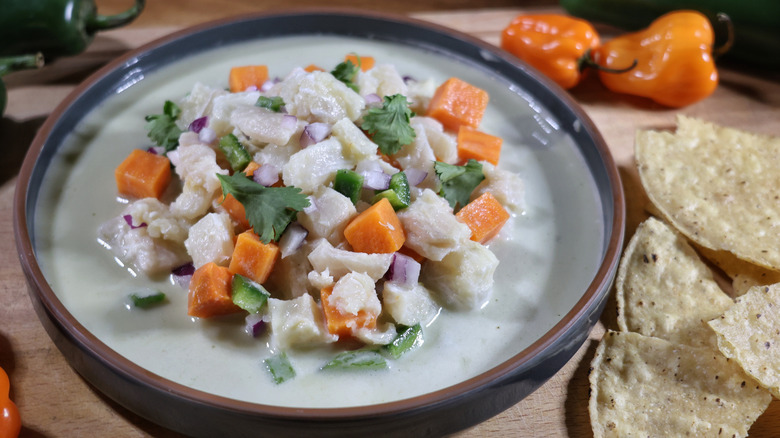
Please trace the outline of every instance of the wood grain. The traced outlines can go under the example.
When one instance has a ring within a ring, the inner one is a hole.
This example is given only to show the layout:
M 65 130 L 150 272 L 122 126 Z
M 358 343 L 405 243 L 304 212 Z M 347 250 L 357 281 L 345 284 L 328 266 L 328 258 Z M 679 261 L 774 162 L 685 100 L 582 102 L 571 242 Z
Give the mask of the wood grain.
M 88 436 L 137 437 L 173 437 L 177 435 L 136 416 L 102 396 L 71 369 L 43 329 L 32 308 L 15 248 L 12 220 L 13 199 L 17 173 L 29 143 L 47 115 L 75 86 L 97 68 L 128 50 L 181 27 L 220 17 L 279 7 L 281 2 L 241 0 L 148 1 L 147 9 L 139 20 L 128 27 L 100 34 L 85 54 L 57 61 L 40 71 L 19 73 L 6 77 L 9 94 L 9 107 L 0 124 L 1 159 L 0 164 L 0 364 L 10 375 L 12 387 L 11 397 L 18 404 L 23 420 L 22 437 L 65 437 Z M 712 97 L 680 110 L 663 108 L 643 100 L 609 93 L 592 76 L 571 92 L 603 134 L 619 167 L 627 198 L 627 237 L 646 216 L 646 203 L 633 162 L 633 137 L 637 129 L 674 127 L 675 114 L 681 113 L 726 125 L 768 134 L 780 135 L 780 76 L 727 68 L 721 68 L 721 85 Z M 460 438 L 493 436 L 592 437 L 587 409 L 589 363 L 605 327 L 615 327 L 613 306 L 608 302 L 608 309 L 586 343 L 566 366 L 532 395 L 494 418 L 456 435 Z M 370 9 L 405 13 L 472 34 L 494 44 L 498 43 L 500 30 L 520 11 L 557 10 L 553 2 L 544 0 L 513 7 L 517 2 L 506 0 L 474 2 L 464 0 L 368 2 Z M 750 431 L 753 437 L 780 437 L 780 407 L 776 400 Z M 101 12 L 109 13 L 121 10 L 129 4 L 129 0 L 108 0 L 100 2 Z M 353 0 L 339 0 L 325 3 L 334 6 L 361 6 Z M 323 6 L 323 1 L 297 1 L 296 6 Z

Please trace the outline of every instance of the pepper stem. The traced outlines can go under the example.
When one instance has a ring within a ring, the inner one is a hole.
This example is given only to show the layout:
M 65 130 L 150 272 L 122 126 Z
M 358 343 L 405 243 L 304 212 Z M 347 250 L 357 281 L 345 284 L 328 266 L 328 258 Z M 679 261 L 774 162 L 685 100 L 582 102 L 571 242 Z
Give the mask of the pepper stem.
M 732 21 L 730 17 L 726 14 L 720 11 L 716 16 L 716 20 L 720 23 L 725 24 L 726 28 L 726 41 L 721 45 L 716 47 L 714 46 L 712 50 L 712 54 L 715 59 L 723 55 L 730 50 L 734 43 L 734 26 Z
M 87 19 L 86 27 L 87 33 L 92 34 L 95 32 L 106 30 L 122 26 L 137 18 L 144 8 L 145 0 L 135 0 L 135 4 L 129 9 L 116 15 L 95 15 Z
M 6 57 L 0 57 L 0 77 L 12 72 L 20 70 L 40 68 L 44 63 L 44 59 L 42 54 L 39 52 L 35 54 Z
M 582 57 L 578 61 L 578 65 L 580 73 L 587 68 L 592 68 L 601 71 L 609 73 L 613 73 L 618 74 L 627 72 L 635 68 L 638 64 L 638 60 L 636 59 L 633 60 L 632 64 L 624 68 L 612 68 L 600 65 L 593 59 L 591 49 L 588 49 Z

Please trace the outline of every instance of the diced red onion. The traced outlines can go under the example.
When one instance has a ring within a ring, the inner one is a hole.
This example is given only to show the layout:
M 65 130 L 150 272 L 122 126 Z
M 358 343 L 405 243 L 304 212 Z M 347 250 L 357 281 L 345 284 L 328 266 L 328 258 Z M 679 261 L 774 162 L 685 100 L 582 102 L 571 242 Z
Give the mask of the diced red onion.
M 418 284 L 421 267 L 420 263 L 408 256 L 398 252 L 393 254 L 393 259 L 387 273 L 386 277 L 388 281 L 407 286 L 412 286 Z
M 274 85 L 282 81 L 281 80 L 280 78 L 276 77 L 277 78 L 270 79 L 266 81 L 261 85 L 260 90 L 260 91 L 265 92 L 269 91 Z
M 385 190 L 389 188 L 391 176 L 381 171 L 366 171 L 361 174 L 364 178 L 363 188 L 366 188 L 376 190 Z
M 262 315 L 258 313 L 251 313 L 246 316 L 245 321 L 245 331 L 249 336 L 256 337 L 260 336 L 265 330 L 266 324 L 264 320 Z
M 281 127 L 286 130 L 294 130 L 296 129 L 298 120 L 296 116 L 290 115 L 285 114 L 282 119 L 281 123 Z
M 192 121 L 190 125 L 189 126 L 189 130 L 196 133 L 200 133 L 202 129 L 206 126 L 208 122 L 208 118 L 207 116 L 203 116 Z
M 164 147 L 156 146 L 152 146 L 146 149 L 147 152 L 157 155 L 161 155 L 165 153 L 165 149 Z
M 195 270 L 193 263 L 188 263 L 175 268 L 172 270 L 172 274 L 178 276 L 190 276 L 194 274 Z
M 242 91 L 247 92 L 249 92 L 258 91 L 258 87 L 255 85 L 250 85 L 244 90 Z
M 279 179 L 279 169 L 275 166 L 268 164 L 263 164 L 257 169 L 253 172 L 253 180 L 257 183 L 267 187 L 273 186 Z
M 365 96 L 364 97 L 366 104 L 369 105 L 373 104 L 382 103 L 382 99 L 379 95 L 375 93 L 372 93 Z
M 405 84 L 411 81 L 416 81 L 415 78 L 409 75 L 404 75 L 402 78 Z
M 148 225 L 144 222 L 137 226 L 133 224 L 133 220 L 132 215 L 128 214 L 123 216 L 125 222 L 129 225 L 131 229 L 135 229 L 145 227 Z
M 299 142 L 301 147 L 304 148 L 322 141 L 331 134 L 331 127 L 328 123 L 315 122 L 306 126 L 301 134 Z
M 416 186 L 423 182 L 428 175 L 428 172 L 420 169 L 414 168 L 404 169 L 408 181 L 411 186 Z
M 217 136 L 216 132 L 212 129 L 208 127 L 204 127 L 199 133 L 199 141 L 205 144 L 211 144 L 216 140 Z
M 308 234 L 308 230 L 297 222 L 290 223 L 279 241 L 279 247 L 281 254 L 281 258 L 284 258 L 296 252 L 303 244 Z

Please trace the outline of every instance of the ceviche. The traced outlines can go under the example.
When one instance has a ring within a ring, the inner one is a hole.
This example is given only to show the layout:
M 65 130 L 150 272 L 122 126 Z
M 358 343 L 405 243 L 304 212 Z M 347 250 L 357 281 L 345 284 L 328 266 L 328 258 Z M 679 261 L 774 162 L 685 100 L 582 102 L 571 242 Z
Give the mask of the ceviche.
M 263 361 L 277 384 L 297 374 L 286 352 L 338 345 L 341 352 L 322 368 L 381 368 L 423 344 L 425 331 L 441 312 L 477 312 L 489 303 L 498 259 L 488 247 L 508 222 L 522 215 L 524 191 L 521 176 L 499 167 L 502 139 L 479 129 L 489 98 L 485 91 L 454 76 L 442 83 L 402 75 L 393 65 L 376 62 L 373 57 L 350 54 L 329 70 L 313 64 L 272 77 L 268 65 L 237 66 L 225 72 L 225 84 L 196 84 L 179 101 L 165 101 L 160 114 L 146 116 L 148 135 L 155 146 L 131 151 L 115 170 L 117 189 L 124 202 L 121 212 L 101 225 L 98 240 L 135 274 L 153 277 L 169 276 L 188 293 L 187 316 L 217 320 L 226 315 L 245 314 L 247 334 L 266 341 L 270 347 Z M 132 305 L 142 307 L 166 305 L 165 293 L 151 290 L 132 294 Z

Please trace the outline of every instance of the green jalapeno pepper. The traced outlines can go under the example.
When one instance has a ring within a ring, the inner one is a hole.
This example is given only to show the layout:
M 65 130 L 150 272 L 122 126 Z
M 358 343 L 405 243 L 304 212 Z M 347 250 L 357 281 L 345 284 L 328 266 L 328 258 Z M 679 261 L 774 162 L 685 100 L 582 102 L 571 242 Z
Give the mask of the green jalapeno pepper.
M 698 10 L 710 18 L 716 31 L 716 35 L 720 41 L 725 40 L 729 32 L 733 32 L 733 47 L 723 55 L 724 60 L 729 60 L 757 67 L 775 69 L 780 67 L 780 2 L 776 0 L 655 0 L 561 0 L 560 4 L 570 14 L 590 21 L 604 23 L 628 30 L 637 30 L 645 28 L 655 19 L 670 11 L 684 9 Z M 733 26 L 732 30 L 717 26 L 715 17 L 720 13 L 727 14 Z
M 131 8 L 119 14 L 106 16 L 97 14 L 97 9 L 93 0 L 4 0 L 2 4 L 2 13 L 0 13 L 0 56 L 20 55 L 41 52 L 47 62 L 57 57 L 77 54 L 85 50 L 96 32 L 121 26 L 128 23 L 137 17 L 144 7 L 145 0 L 136 0 Z
M 4 57 L 0 57 L 0 116 L 4 113 L 7 98 L 5 85 L 2 79 L 3 76 L 14 71 L 27 69 L 40 68 L 43 64 L 43 57 L 41 53 L 39 53 L 32 55 L 24 55 Z

